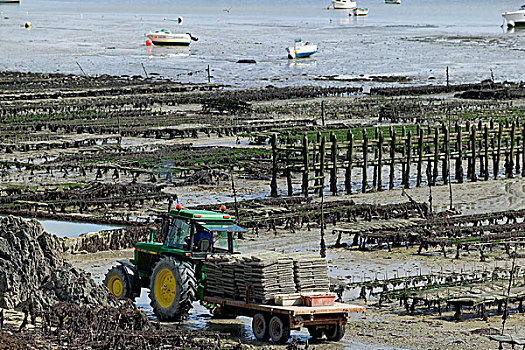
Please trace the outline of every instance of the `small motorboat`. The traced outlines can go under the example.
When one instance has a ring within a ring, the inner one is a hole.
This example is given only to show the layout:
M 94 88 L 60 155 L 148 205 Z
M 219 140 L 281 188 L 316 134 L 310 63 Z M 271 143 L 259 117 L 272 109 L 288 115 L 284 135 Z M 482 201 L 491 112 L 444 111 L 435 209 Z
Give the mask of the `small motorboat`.
M 357 7 L 357 2 L 348 0 L 332 0 L 333 8 L 336 9 L 353 9 Z
M 182 46 L 189 46 L 192 40 L 197 41 L 198 39 L 194 37 L 189 33 L 173 33 L 166 29 L 162 29 L 157 31 L 146 34 L 146 37 L 148 37 L 154 45 Z
M 388 4 L 401 4 L 401 0 L 385 0 L 385 3 Z
M 286 50 L 288 54 L 288 59 L 303 58 L 308 57 L 317 52 L 317 45 L 308 42 L 304 42 L 300 39 L 296 39 L 294 45 L 295 46 L 288 47 Z
M 354 9 L 354 12 L 355 16 L 364 16 L 368 15 L 369 10 L 367 9 L 369 8 L 362 8 L 358 7 Z
M 502 15 L 506 21 L 508 27 L 512 27 L 525 25 L 525 4 L 523 4 L 520 8 L 519 10 L 511 12 L 505 11 Z

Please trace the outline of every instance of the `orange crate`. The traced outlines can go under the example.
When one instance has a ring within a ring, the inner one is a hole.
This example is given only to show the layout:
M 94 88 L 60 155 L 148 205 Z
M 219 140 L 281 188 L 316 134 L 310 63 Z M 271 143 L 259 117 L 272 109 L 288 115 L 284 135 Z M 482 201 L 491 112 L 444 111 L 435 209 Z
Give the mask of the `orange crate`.
M 336 295 L 333 293 L 326 293 L 322 294 L 309 294 L 301 295 L 301 296 L 303 300 L 303 305 L 312 307 L 319 306 L 333 306 L 335 301 Z

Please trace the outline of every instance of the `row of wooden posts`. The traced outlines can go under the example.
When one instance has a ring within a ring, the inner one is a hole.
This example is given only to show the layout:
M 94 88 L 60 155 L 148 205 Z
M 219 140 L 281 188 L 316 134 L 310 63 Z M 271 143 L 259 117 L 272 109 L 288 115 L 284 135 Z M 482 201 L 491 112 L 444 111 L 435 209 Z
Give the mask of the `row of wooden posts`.
M 483 123 L 448 126 L 444 123 L 437 126 L 422 126 L 418 124 L 408 130 L 406 126 L 402 126 L 401 135 L 396 135 L 395 127 L 391 126 L 386 136 L 380 128 L 375 127 L 370 138 L 366 129 L 362 129 L 362 139 L 356 139 L 351 129 L 347 131 L 346 140 L 340 142 L 332 131 L 328 137 L 318 131 L 316 140 L 310 141 L 306 133 L 299 141 L 288 136 L 282 137 L 272 134 L 272 165 L 271 196 L 278 197 L 277 177 L 284 175 L 287 179 L 287 195 L 294 195 L 292 179 L 294 173 L 302 174 L 301 194 L 307 196 L 313 192 L 320 195 L 325 188 L 326 171 L 329 175 L 329 191 L 333 196 L 341 192 L 349 194 L 358 190 L 364 192 L 377 190 L 394 189 L 399 182 L 403 188 L 410 188 L 412 179 L 419 188 L 423 183 L 424 173 L 427 185 L 447 184 L 453 180 L 461 184 L 465 181 L 464 160 L 467 164 L 466 179 L 472 182 L 500 178 L 500 169 L 505 169 L 505 176 L 509 178 L 517 174 L 525 175 L 525 123 L 508 119 L 497 124 L 493 121 Z M 361 186 L 353 189 L 353 170 L 361 168 Z M 344 191 L 338 186 L 338 175 L 339 171 L 344 172 Z M 385 171 L 389 173 L 388 184 L 383 184 L 383 175 Z M 396 168 L 401 170 L 401 178 L 396 178 Z M 452 161 L 455 166 L 453 179 L 451 175 Z M 370 184 L 369 173 L 371 167 L 373 174 Z

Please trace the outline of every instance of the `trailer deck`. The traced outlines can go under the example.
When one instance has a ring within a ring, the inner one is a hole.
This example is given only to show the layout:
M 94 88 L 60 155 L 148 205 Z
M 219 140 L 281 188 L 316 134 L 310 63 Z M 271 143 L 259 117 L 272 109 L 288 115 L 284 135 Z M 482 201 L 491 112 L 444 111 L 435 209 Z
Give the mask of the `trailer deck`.
M 366 308 L 362 306 L 335 302 L 333 306 L 285 306 L 254 303 L 218 297 L 205 296 L 204 301 L 218 305 L 225 311 L 225 314 L 236 316 L 248 316 L 253 317 L 252 322 L 252 329 L 255 336 L 258 340 L 266 340 L 269 338 L 278 343 L 287 341 L 290 335 L 290 330 L 306 327 L 313 338 L 320 338 L 324 335 L 330 340 L 337 341 L 343 337 L 344 335 L 349 313 L 353 313 L 366 312 Z

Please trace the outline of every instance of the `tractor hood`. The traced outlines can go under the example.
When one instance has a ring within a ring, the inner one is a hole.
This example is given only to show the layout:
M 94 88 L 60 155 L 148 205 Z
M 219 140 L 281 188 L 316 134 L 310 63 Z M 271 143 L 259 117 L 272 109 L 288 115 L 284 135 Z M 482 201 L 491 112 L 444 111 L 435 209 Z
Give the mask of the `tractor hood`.
M 210 224 L 202 223 L 198 222 L 204 229 L 210 232 L 222 231 L 223 232 L 246 232 L 247 230 L 235 224 Z

